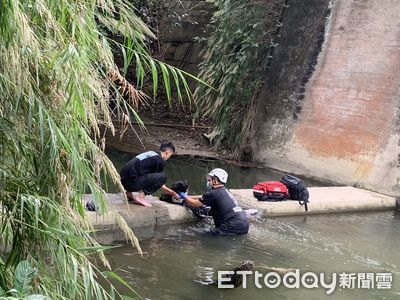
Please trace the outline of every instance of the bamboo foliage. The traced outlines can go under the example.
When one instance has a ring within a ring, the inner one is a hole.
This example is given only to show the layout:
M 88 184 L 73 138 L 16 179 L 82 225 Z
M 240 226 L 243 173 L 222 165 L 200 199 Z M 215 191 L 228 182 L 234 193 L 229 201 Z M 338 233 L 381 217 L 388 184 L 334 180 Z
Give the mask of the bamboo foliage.
M 85 212 L 83 196 L 86 192 L 91 192 L 100 211 L 105 211 L 106 207 L 100 176 L 101 171 L 106 173 L 120 186 L 118 173 L 103 152 L 105 146 L 100 129 L 104 127 L 114 131 L 112 119 L 116 117 L 125 121 L 127 127 L 132 119 L 143 125 L 135 109 L 148 97 L 140 90 L 146 75 L 153 81 L 153 93 L 157 92 L 159 83 L 163 82 L 168 95 L 174 83 L 182 101 L 184 94 L 191 96 L 185 80 L 186 74 L 151 58 L 146 47 L 146 38 L 153 34 L 135 14 L 135 8 L 123 0 L 1 0 L 0 5 L 0 235 L 1 240 L 0 265 L 0 288 L 7 292 L 13 285 L 12 278 L 19 261 L 28 260 L 37 270 L 39 279 L 32 282 L 32 292 L 40 293 L 53 299 L 108 299 L 121 297 L 114 287 L 107 283 L 110 276 L 100 272 L 94 263 L 94 257 L 100 258 L 105 267 L 110 267 L 103 253 L 104 248 L 97 243 L 90 234 L 92 228 Z M 133 64 L 137 71 L 137 85 L 130 84 L 115 65 L 112 48 L 123 51 L 126 66 Z M 121 217 L 116 214 L 116 219 L 132 242 L 141 251 L 136 238 Z M 122 37 L 122 45 L 110 38 L 111 34 Z M 110 98 L 114 100 L 115 106 L 111 110 L 109 103 Z M 101 276 L 103 284 L 98 284 Z

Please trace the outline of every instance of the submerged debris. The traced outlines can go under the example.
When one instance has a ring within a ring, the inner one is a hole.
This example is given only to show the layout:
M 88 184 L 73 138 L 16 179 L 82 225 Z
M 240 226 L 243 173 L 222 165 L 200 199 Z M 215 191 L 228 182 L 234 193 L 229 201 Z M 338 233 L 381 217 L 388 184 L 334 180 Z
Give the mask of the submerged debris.
M 237 274 L 237 271 L 254 271 L 254 262 L 252 261 L 243 261 L 239 266 L 234 268 L 232 271 L 236 272 L 235 273 L 230 275 L 225 276 L 228 277 L 232 280 L 226 282 L 226 284 L 233 284 L 235 288 L 242 285 L 243 276 L 241 274 Z

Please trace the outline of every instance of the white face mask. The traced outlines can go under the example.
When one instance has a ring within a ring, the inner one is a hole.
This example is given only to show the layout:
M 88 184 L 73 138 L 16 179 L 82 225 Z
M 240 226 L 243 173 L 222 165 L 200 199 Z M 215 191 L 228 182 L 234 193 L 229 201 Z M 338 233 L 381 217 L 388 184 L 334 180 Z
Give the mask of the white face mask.
M 207 181 L 206 186 L 208 191 L 212 190 L 213 186 L 211 182 L 209 181 Z

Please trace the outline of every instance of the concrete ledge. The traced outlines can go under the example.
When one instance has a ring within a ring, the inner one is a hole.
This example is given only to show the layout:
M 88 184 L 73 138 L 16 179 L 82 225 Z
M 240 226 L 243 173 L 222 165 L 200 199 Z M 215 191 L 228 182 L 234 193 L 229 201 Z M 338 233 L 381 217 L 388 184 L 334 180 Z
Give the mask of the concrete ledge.
M 344 187 L 313 187 L 309 188 L 310 196 L 309 210 L 305 213 L 304 206 L 300 206 L 297 201 L 267 202 L 257 201 L 253 196 L 253 192 L 249 189 L 240 190 L 230 189 L 232 193 L 244 209 L 257 209 L 261 215 L 265 217 L 300 215 L 378 210 L 391 209 L 396 209 L 396 198 L 365 190 L 359 189 L 352 187 L 346 186 Z M 96 238 L 100 243 L 109 244 L 119 241 L 126 241 L 125 237 L 118 225 L 115 217 L 114 212 L 118 212 L 123 218 L 129 226 L 140 239 L 150 238 L 154 236 L 158 227 L 164 225 L 194 222 L 198 220 L 189 209 L 179 205 L 166 203 L 159 200 L 155 197 L 149 196 L 145 197 L 153 206 L 149 208 L 134 204 L 129 204 L 124 201 L 122 195 L 118 194 L 107 194 L 108 212 L 104 214 L 93 212 L 87 212 L 94 226 L 97 231 Z M 87 201 L 91 199 L 93 195 L 86 195 L 85 200 Z
M 310 196 L 308 208 L 308 212 L 305 212 L 304 206 L 302 206 L 296 201 L 268 202 L 258 201 L 254 198 L 252 190 L 248 189 L 238 190 L 230 190 L 244 209 L 255 208 L 264 216 L 282 216 L 299 215 L 329 213 L 365 211 L 392 209 L 396 208 L 396 198 L 377 193 L 348 186 L 342 187 L 313 187 L 309 188 Z
M 140 238 L 148 238 L 153 235 L 158 226 L 172 224 L 194 222 L 198 220 L 189 209 L 179 205 L 171 204 L 158 200 L 158 198 L 150 196 L 146 196 L 146 200 L 152 204 L 152 207 L 146 207 L 134 204 L 125 203 L 121 194 L 107 194 L 108 212 L 103 214 L 95 212 L 87 212 L 90 218 L 94 227 L 97 231 L 96 240 L 102 243 L 111 243 L 117 241 L 124 241 L 125 237 L 119 228 L 115 216 L 114 212 L 118 212 L 126 222 L 130 228 L 134 229 L 135 234 Z M 85 201 L 88 201 L 94 196 L 86 194 Z

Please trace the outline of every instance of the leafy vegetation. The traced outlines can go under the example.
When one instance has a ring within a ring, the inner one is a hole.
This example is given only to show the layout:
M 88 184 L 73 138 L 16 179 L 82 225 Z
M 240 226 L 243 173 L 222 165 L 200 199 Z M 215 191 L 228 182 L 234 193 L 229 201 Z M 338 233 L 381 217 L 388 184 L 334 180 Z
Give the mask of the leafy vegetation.
M 140 122 L 135 108 L 148 97 L 140 90 L 146 77 L 152 81 L 154 96 L 161 81 L 170 99 L 172 85 L 178 91 L 179 99 L 183 100 L 184 94 L 190 96 L 184 73 L 151 58 L 148 52 L 146 39 L 154 35 L 136 15 L 134 7 L 122 0 L 0 0 L 0 204 L 1 208 L 0 235 L 2 249 L 0 253 L 0 286 L 3 291 L 9 291 L 16 287 L 12 279 L 22 261 L 28 260 L 40 276 L 29 282 L 32 293 L 39 293 L 54 299 L 102 299 L 121 298 L 117 290 L 108 282 L 108 278 L 118 279 L 116 274 L 100 272 L 96 267 L 96 260 L 100 260 L 106 268 L 110 267 L 103 253 L 106 248 L 99 245 L 91 236 L 92 227 L 85 211 L 83 197 L 86 192 L 93 194 L 94 201 L 101 212 L 107 210 L 100 175 L 108 175 L 121 187 L 118 174 L 113 165 L 104 154 L 104 130 L 114 131 L 113 118 L 121 119 L 127 129 L 133 118 Z M 114 212 L 116 221 L 140 252 L 137 240 L 122 218 Z M 113 49 L 119 49 L 124 59 L 122 73 L 114 64 Z M 136 71 L 136 84 L 131 84 L 123 76 L 132 63 Z
M 20 261 L 15 270 L 14 279 L 14 287 L 10 290 L 6 292 L 0 288 L 0 300 L 12 300 L 16 299 L 33 300 L 48 300 L 49 298 L 45 296 L 37 294 L 30 294 L 32 287 L 31 285 L 33 280 L 37 277 L 37 269 L 33 268 L 28 261 Z
M 204 61 L 201 63 L 199 77 L 217 89 L 218 92 L 199 85 L 195 92 L 195 98 L 199 105 L 201 113 L 212 118 L 215 126 L 209 137 L 216 146 L 226 148 L 232 151 L 237 159 L 240 149 L 246 143 L 245 139 L 248 128 L 250 109 L 261 84 L 273 50 L 276 46 L 273 41 L 275 37 L 284 5 L 284 1 L 280 0 L 266 1 L 259 0 L 255 1 L 241 0 L 215 0 L 217 9 L 211 21 L 212 32 L 203 55 Z

